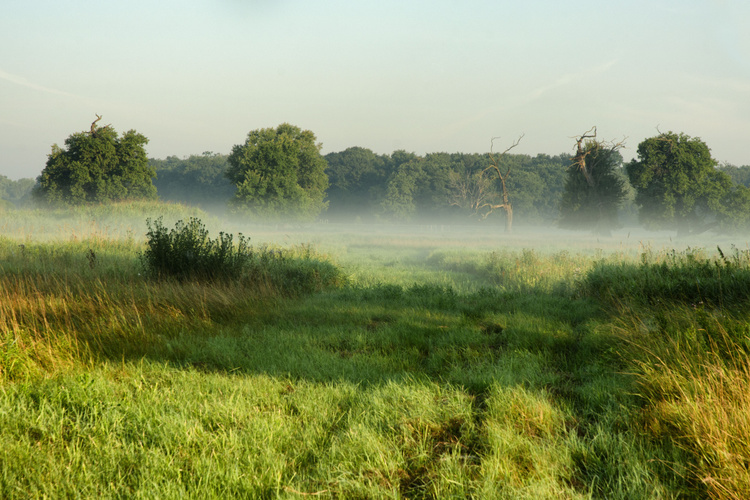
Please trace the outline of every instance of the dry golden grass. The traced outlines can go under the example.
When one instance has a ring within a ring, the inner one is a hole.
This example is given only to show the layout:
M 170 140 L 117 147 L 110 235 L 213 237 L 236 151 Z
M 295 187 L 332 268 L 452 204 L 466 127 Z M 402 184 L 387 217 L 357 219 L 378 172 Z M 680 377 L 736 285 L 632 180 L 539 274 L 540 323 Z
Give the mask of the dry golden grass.
M 646 318 L 648 313 L 641 312 L 621 322 L 620 334 L 628 341 L 629 347 L 624 354 L 636 366 L 639 377 L 639 394 L 645 405 L 640 418 L 643 430 L 654 439 L 672 442 L 691 457 L 686 473 L 690 482 L 702 485 L 710 498 L 737 499 L 750 497 L 750 374 L 750 360 L 747 335 L 742 335 L 746 321 L 721 310 L 706 311 L 685 306 L 675 306 L 672 310 L 659 312 L 660 319 Z M 680 336 L 659 326 L 667 324 L 680 330 Z
M 37 273 L 11 274 L 0 274 L 0 331 L 4 332 L 0 340 L 0 380 L 21 380 L 42 375 L 50 375 L 102 357 L 110 358 L 140 356 L 158 351 L 165 340 L 187 330 L 193 331 L 208 330 L 211 326 L 242 314 L 250 316 L 256 311 L 268 309 L 270 289 L 240 282 L 207 285 L 193 282 L 153 281 L 130 279 L 100 281 L 79 274 L 45 275 Z

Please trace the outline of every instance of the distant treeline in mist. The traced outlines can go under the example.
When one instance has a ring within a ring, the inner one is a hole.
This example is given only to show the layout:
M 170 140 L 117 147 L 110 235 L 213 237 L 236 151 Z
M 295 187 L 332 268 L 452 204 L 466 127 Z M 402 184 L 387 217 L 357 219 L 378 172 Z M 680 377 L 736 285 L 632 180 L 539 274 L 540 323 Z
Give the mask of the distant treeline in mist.
M 343 151 L 325 154 L 329 184 L 327 191 L 328 208 L 322 217 L 332 221 L 373 220 L 404 221 L 428 219 L 464 218 L 476 215 L 472 207 L 482 193 L 466 191 L 464 184 L 487 168 L 490 161 L 487 154 L 433 153 L 421 156 L 401 150 L 388 154 L 378 154 L 363 147 L 352 147 Z M 165 201 L 195 204 L 209 209 L 224 207 L 237 188 L 225 176 L 228 155 L 205 152 L 182 159 L 175 156 L 148 161 L 157 174 L 154 181 L 159 197 Z M 553 156 L 541 154 L 534 156 L 520 155 L 506 155 L 503 162 L 513 170 L 508 183 L 519 222 L 538 223 L 553 221 L 557 217 L 566 169 L 571 162 L 568 154 Z
M 55 145 L 41 177 L 14 181 L 0 175 L 0 210 L 33 205 L 35 198 L 72 202 L 103 202 L 142 196 L 197 206 L 214 212 L 239 211 L 254 200 L 265 196 L 264 214 L 283 213 L 284 204 L 310 207 L 308 220 L 319 219 L 335 222 L 418 222 L 456 224 L 483 221 L 510 226 L 511 220 L 523 225 L 557 225 L 574 229 L 593 229 L 604 234 L 616 226 L 641 224 L 651 228 L 686 228 L 690 231 L 747 227 L 750 219 L 750 165 L 738 167 L 713 161 L 706 145 L 697 138 L 669 133 L 642 142 L 637 150 L 640 158 L 625 165 L 618 150 L 622 144 L 608 144 L 595 140 L 596 134 L 580 136 L 578 154 L 544 155 L 436 152 L 420 155 L 402 150 L 383 155 L 359 146 L 321 156 L 313 134 L 287 124 L 250 133 L 248 137 L 257 143 L 235 146 L 231 155 L 209 152 L 181 158 L 148 159 L 142 147 L 148 140 L 131 130 L 119 139 L 112 126 L 96 127 L 96 120 L 89 131 L 74 134 L 66 141 L 67 151 Z M 305 167 L 298 160 L 317 157 L 314 168 L 320 170 L 318 201 L 298 195 L 306 188 L 300 180 Z M 97 143 L 115 143 L 108 163 L 96 160 Z M 300 144 L 297 158 L 283 147 L 295 141 Z M 84 155 L 91 156 L 90 165 L 74 159 Z M 135 152 L 117 159 L 127 145 Z M 267 165 L 250 175 L 253 165 Z M 107 172 L 121 173 L 108 179 Z
M 475 208 L 483 194 L 475 184 L 473 191 L 469 185 L 490 165 L 488 154 L 432 153 L 422 156 L 401 150 L 388 154 L 378 154 L 363 147 L 352 147 L 325 155 L 329 185 L 327 192 L 328 209 L 321 217 L 333 221 L 396 221 L 439 220 L 455 222 L 482 218 Z M 151 159 L 149 163 L 156 173 L 154 181 L 159 197 L 165 201 L 195 204 L 208 209 L 225 207 L 236 189 L 225 175 L 228 155 L 206 152 L 181 159 L 173 155 L 163 159 Z M 570 164 L 570 155 L 562 154 L 555 156 L 540 154 L 534 157 L 520 154 L 507 154 L 502 163 L 511 169 L 507 187 L 511 194 L 517 221 L 521 223 L 541 224 L 554 222 L 559 214 L 559 203 L 563 190 L 566 171 Z M 503 214 L 494 215 L 498 222 L 503 222 Z
M 328 208 L 322 217 L 331 221 L 395 221 L 452 219 L 456 222 L 473 217 L 471 193 L 466 188 L 466 181 L 479 175 L 490 163 L 489 155 L 474 153 L 432 153 L 421 156 L 401 150 L 388 154 L 378 154 L 366 148 L 350 146 L 347 150 L 325 154 L 329 184 L 327 192 Z M 157 172 L 153 181 L 160 199 L 164 201 L 194 205 L 210 210 L 224 210 L 237 188 L 225 175 L 228 165 L 228 155 L 210 152 L 185 157 L 169 156 L 163 159 L 149 159 L 149 165 Z M 507 187 L 512 199 L 516 221 L 522 224 L 550 224 L 558 219 L 566 172 L 571 162 L 571 154 L 563 153 L 553 156 L 542 154 L 532 156 L 521 154 L 505 154 L 502 164 L 511 169 Z M 27 178 L 13 181 L 0 174 L 0 206 L 22 206 L 28 204 L 35 180 Z M 735 183 L 750 187 L 750 165 L 739 167 L 724 163 L 717 169 L 729 175 Z M 620 212 L 623 222 L 634 222 L 636 211 L 630 195 Z M 503 222 L 503 214 L 499 212 L 492 216 L 499 223 Z M 627 181 L 624 169 L 620 168 L 623 179 Z
M 480 219 L 483 212 L 475 210 L 481 194 L 476 183 L 471 190 L 471 180 L 478 178 L 491 162 L 488 154 L 470 153 L 432 153 L 421 156 L 401 150 L 388 154 L 378 154 L 367 148 L 351 147 L 345 150 L 324 155 L 328 165 L 326 171 L 329 181 L 327 192 L 328 208 L 321 217 L 330 221 L 342 222 L 361 221 L 431 221 L 460 222 Z M 547 225 L 556 222 L 560 216 L 560 203 L 564 189 L 566 173 L 571 164 L 571 155 L 566 152 L 554 156 L 546 155 L 505 154 L 502 165 L 510 170 L 507 187 L 511 197 L 516 221 L 521 224 Z M 209 210 L 225 208 L 237 188 L 225 176 L 228 155 L 206 152 L 184 158 L 170 156 L 165 159 L 150 159 L 149 164 L 157 173 L 154 182 L 161 200 L 197 205 Z M 620 220 L 627 224 L 636 224 L 637 211 L 624 167 L 620 164 L 617 171 L 630 192 L 620 211 Z M 724 164 L 717 168 L 730 176 L 735 183 L 750 187 L 750 167 Z M 503 224 L 504 214 L 500 210 L 487 219 Z
M 456 222 L 482 218 L 488 211 L 482 207 L 497 190 L 496 182 L 482 173 L 492 164 L 488 154 L 432 153 L 421 156 L 401 150 L 388 155 L 375 153 L 362 147 L 352 147 L 343 151 L 325 155 L 330 186 L 328 190 L 329 207 L 326 216 L 329 220 L 346 220 L 355 217 L 362 219 L 381 219 L 393 221 L 433 220 Z M 503 168 L 512 172 L 507 181 L 507 189 L 511 194 L 516 220 L 520 223 L 551 223 L 558 217 L 560 200 L 567 168 L 570 164 L 570 155 L 551 156 L 542 154 L 535 156 L 506 154 L 503 158 Z M 505 219 L 501 211 L 492 216 L 500 223 Z
M 209 210 L 214 209 L 225 209 L 228 201 L 237 189 L 226 176 L 228 166 L 227 155 L 210 152 L 205 152 L 200 155 L 193 155 L 182 159 L 175 156 L 169 156 L 164 159 L 149 159 L 149 165 L 157 173 L 152 183 L 156 186 L 158 197 L 164 201 L 197 205 Z
M 35 184 L 35 180 L 27 178 L 20 179 L 14 181 L 0 174 L 0 208 L 4 207 L 11 208 L 15 206 L 21 206 L 29 201 L 31 191 Z

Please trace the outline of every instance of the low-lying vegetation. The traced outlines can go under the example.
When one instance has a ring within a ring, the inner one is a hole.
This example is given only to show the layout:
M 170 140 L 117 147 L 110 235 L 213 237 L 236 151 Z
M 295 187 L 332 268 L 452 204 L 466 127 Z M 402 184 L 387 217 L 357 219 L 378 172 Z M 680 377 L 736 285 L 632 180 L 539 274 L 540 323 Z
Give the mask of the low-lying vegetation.
M 212 246 L 206 233 L 198 232 L 205 240 L 170 247 L 159 239 L 166 231 L 158 225 L 149 242 L 156 244 L 142 251 L 134 241 L 85 240 L 62 243 L 21 243 L 8 239 L 0 239 L 0 331 L 3 335 L 0 353 L 0 380 L 26 380 L 109 357 L 136 358 L 165 349 L 167 340 L 185 331 L 200 332 L 228 323 L 244 321 L 261 310 L 270 311 L 280 297 L 295 297 L 341 284 L 346 277 L 335 265 L 309 247 L 284 249 L 250 248 L 243 239 L 240 246 Z M 176 233 L 204 230 L 199 220 L 193 219 L 188 226 L 178 223 Z M 187 264 L 179 261 L 188 248 L 200 253 Z M 217 276 L 225 278 L 208 284 L 202 279 Z M 218 241 L 232 245 L 231 237 Z M 177 260 L 178 267 L 167 267 Z
M 616 254 L 545 253 L 529 249 L 457 250 L 456 245 L 418 244 L 418 240 L 398 249 L 330 240 L 342 258 L 338 264 L 311 245 L 282 246 L 221 234 L 213 241 L 199 219 L 184 218 L 171 229 L 153 222 L 144 238 L 69 238 L 63 241 L 0 238 L 0 497 L 7 498 L 87 496 L 151 498 L 203 497 L 436 498 L 741 498 L 750 496 L 748 476 L 750 341 L 747 282 L 750 265 L 745 252 L 644 252 L 639 260 Z
M 604 299 L 617 318 L 613 329 L 624 342 L 621 348 L 622 355 L 637 376 L 637 396 L 642 406 L 636 417 L 635 427 L 665 448 L 673 447 L 686 456 L 683 460 L 673 459 L 668 465 L 679 471 L 693 490 L 712 498 L 747 498 L 750 494 L 750 405 L 750 314 L 750 260 L 748 253 L 736 250 L 729 256 L 719 249 L 716 256 L 708 256 L 702 251 L 692 250 L 682 254 L 669 252 L 662 255 L 644 254 L 641 263 L 597 264 L 587 277 L 585 285 L 588 292 Z

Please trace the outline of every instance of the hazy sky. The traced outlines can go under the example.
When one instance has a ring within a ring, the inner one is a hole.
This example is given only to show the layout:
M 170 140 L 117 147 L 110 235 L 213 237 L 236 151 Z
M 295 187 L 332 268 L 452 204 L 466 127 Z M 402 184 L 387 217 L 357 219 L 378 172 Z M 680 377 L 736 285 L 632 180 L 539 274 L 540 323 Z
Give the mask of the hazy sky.
M 97 112 L 120 133 L 133 128 L 149 138 L 149 157 L 184 156 L 209 151 L 227 153 L 252 130 L 288 122 L 314 132 L 326 153 L 358 145 L 384 154 L 399 149 L 416 152 L 487 152 L 492 136 L 501 136 L 497 149 L 526 134 L 516 152 L 529 154 L 573 152 L 573 138 L 597 124 L 601 139 L 626 141 L 625 159 L 633 157 L 639 141 L 666 130 L 703 138 L 719 162 L 750 165 L 750 3 L 746 0 L 641 0 L 613 2 L 574 0 L 481 1 L 477 0 L 341 0 L 131 0 L 122 2 L 70 0 L 5 0 L 0 15 L 0 173 L 13 179 L 38 176 L 54 143 L 62 144 L 69 134 L 88 129 Z

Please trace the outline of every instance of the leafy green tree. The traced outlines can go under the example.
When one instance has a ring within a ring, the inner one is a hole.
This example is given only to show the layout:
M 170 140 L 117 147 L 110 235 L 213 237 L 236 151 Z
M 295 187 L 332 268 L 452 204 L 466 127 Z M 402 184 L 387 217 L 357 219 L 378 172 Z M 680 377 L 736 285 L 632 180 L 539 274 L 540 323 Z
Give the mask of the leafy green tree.
M 631 161 L 626 167 L 629 178 L 636 191 L 635 201 L 639 208 L 639 219 L 647 228 L 662 229 L 677 229 L 679 235 L 702 232 L 711 229 L 727 228 L 729 224 L 746 220 L 744 188 L 733 183 L 728 174 L 716 170 L 717 163 L 711 156 L 708 146 L 698 138 L 693 138 L 681 133 L 666 132 L 642 141 L 637 148 L 638 158 Z
M 560 203 L 560 213 L 559 226 L 571 229 L 590 229 L 600 235 L 610 235 L 612 229 L 619 226 L 618 211 L 627 194 L 626 180 L 621 173 L 622 157 L 618 150 L 623 144 L 608 144 L 595 139 L 596 133 L 594 128 L 594 133 L 590 135 L 585 134 L 577 140 L 577 152 L 568 168 L 564 189 Z
M 42 172 L 33 193 L 36 198 L 54 204 L 58 203 L 73 204 L 100 203 L 133 199 L 156 199 L 156 189 L 152 181 L 155 174 L 153 169 L 149 167 L 145 147 L 148 142 L 147 138 L 132 129 L 119 137 L 116 131 L 109 125 L 101 127 L 95 124 L 102 118 L 97 115 L 97 119 L 92 123 L 90 131 L 73 134 L 66 139 L 64 148 L 54 145 Z
M 324 199 L 329 182 L 325 172 L 326 162 L 320 153 L 320 145 L 311 131 L 285 123 L 275 129 L 267 128 L 250 131 L 244 144 L 234 146 L 228 158 L 229 166 L 226 175 L 238 188 L 230 203 L 236 210 L 257 218 L 273 219 L 288 218 L 300 220 L 310 220 L 318 216 L 329 205 Z

